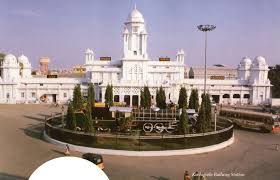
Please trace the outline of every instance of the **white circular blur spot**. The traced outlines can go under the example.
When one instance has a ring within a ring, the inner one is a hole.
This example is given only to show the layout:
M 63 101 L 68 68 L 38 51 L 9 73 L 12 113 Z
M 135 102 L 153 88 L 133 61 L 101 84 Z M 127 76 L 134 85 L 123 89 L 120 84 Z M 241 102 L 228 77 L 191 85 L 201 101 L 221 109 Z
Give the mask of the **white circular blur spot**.
M 97 166 L 93 163 L 87 160 L 81 158 L 75 157 L 59 157 L 46 162 L 43 164 L 33 172 L 29 179 L 30 180 L 58 180 L 62 179 L 69 180 L 109 180 L 109 179 L 103 171 Z

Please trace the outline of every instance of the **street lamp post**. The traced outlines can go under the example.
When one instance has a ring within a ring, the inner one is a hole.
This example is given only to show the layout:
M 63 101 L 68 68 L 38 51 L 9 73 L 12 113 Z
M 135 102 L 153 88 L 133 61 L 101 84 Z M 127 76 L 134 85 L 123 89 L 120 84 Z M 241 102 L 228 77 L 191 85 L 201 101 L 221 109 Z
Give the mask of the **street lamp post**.
M 62 120 L 61 118 L 62 122 L 62 128 L 64 128 L 64 107 L 63 104 L 61 108 L 62 112 L 62 118 L 61 116 Z
M 217 27 L 213 25 L 200 25 L 196 27 L 200 30 L 200 31 L 205 32 L 205 52 L 204 56 L 205 54 L 204 61 L 204 94 L 206 94 L 206 70 L 207 72 L 206 67 L 206 62 L 207 58 L 206 60 L 207 48 L 207 32 L 210 31 L 214 30 Z
M 214 112 L 214 129 L 216 133 L 216 129 L 217 115 L 217 107 L 215 105 Z

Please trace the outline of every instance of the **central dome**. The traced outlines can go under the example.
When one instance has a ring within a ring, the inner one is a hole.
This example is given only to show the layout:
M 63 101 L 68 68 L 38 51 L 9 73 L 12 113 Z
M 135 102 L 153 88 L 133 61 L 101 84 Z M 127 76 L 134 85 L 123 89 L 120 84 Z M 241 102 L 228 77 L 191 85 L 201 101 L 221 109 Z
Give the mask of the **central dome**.
M 142 14 L 135 8 L 133 10 L 129 15 L 127 19 L 127 22 L 139 22 L 144 23 L 144 19 Z

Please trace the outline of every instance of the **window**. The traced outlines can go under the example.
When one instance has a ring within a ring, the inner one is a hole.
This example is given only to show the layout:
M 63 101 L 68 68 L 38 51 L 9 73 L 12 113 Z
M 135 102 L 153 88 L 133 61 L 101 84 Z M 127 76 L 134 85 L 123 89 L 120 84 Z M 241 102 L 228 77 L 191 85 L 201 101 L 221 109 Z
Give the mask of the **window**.
M 23 98 L 25 97 L 25 93 L 23 91 L 21 94 L 22 99 Z
M 214 85 L 211 85 L 211 87 L 214 87 Z
M 32 98 L 35 98 L 35 92 L 32 92 L 31 94 Z
M 114 102 L 119 102 L 120 100 L 119 95 L 115 95 L 114 98 Z
M 43 84 L 40 84 L 40 86 L 43 86 Z
M 234 93 L 233 98 L 240 98 L 240 94 L 235 94 Z
M 223 98 L 230 98 L 230 95 L 229 94 L 225 94 L 224 93 Z
M 137 55 L 137 51 L 134 51 L 134 55 Z
M 67 93 L 64 93 L 64 98 L 66 98 L 67 97 Z
M 233 84 L 232 87 L 235 87 Z
M 243 98 L 248 99 L 250 98 L 250 94 L 244 94 Z
M 137 32 L 137 27 L 133 27 L 133 32 Z

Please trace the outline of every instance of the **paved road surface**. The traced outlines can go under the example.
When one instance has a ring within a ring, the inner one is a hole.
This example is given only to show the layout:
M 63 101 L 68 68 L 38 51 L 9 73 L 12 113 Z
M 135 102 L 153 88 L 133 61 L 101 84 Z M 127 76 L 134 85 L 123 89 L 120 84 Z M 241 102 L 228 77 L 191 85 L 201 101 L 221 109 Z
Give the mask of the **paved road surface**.
M 184 171 L 187 170 L 191 172 L 200 171 L 207 173 L 221 172 L 225 174 L 233 172 L 245 174 L 245 177 L 229 178 L 232 179 L 256 179 L 277 180 L 280 176 L 280 150 L 276 152 L 274 144 L 280 144 L 280 136 L 272 134 L 265 134 L 254 132 L 235 130 L 235 143 L 231 146 L 221 150 L 209 153 L 194 155 L 163 157 L 140 157 L 104 156 L 106 172 L 111 180 L 181 180 L 183 176 Z M 42 140 L 41 136 L 44 122 L 44 116 L 54 112 L 60 112 L 59 108 L 52 107 L 49 105 L 0 105 L 0 180 L 5 179 L 12 180 L 27 179 L 36 168 L 48 160 L 58 157 L 63 156 L 63 150 Z M 210 177 L 207 179 L 230 179 L 225 177 Z M 81 156 L 80 152 L 74 152 L 73 155 L 77 156 Z

